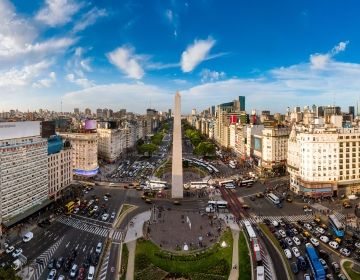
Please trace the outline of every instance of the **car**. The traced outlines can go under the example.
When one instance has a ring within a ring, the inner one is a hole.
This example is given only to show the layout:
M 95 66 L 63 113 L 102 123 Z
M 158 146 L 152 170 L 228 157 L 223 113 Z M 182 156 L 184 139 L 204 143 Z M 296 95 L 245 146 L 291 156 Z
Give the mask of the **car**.
M 339 244 L 335 241 L 331 241 L 327 244 L 334 249 L 338 249 L 339 248 Z
M 60 275 L 57 280 L 66 280 L 66 279 L 64 275 Z
M 4 242 L 4 245 L 3 245 L 6 250 L 9 246 L 10 245 L 6 242 Z
M 274 234 L 277 240 L 283 239 L 282 238 L 282 236 L 278 233 L 280 232 L 275 232 Z
M 38 264 L 43 265 L 44 264 L 44 260 L 40 258 L 38 258 L 34 261 Z
M 305 275 L 304 273 L 304 280 L 311 280 L 311 278 L 310 274 L 306 273 Z
M 116 213 L 114 212 L 112 212 L 110 217 L 111 219 L 115 219 L 116 215 Z
M 104 201 L 108 201 L 110 199 L 106 196 L 103 197 Z
M 51 269 L 51 270 L 48 275 L 47 280 L 55 280 L 56 272 L 57 272 L 56 269 Z
M 8 246 L 10 247 L 6 248 L 6 253 L 10 254 L 11 253 L 15 250 L 15 247 L 13 246 Z
M 50 270 L 55 268 L 56 266 L 56 259 L 52 258 L 48 261 L 48 263 L 47 268 L 50 269 Z
M 285 240 L 288 245 L 291 246 L 293 245 L 293 243 L 290 237 L 286 237 Z
M 299 269 L 296 262 L 292 262 L 291 264 L 291 268 L 294 274 L 298 274 L 299 273 Z
M 107 221 L 108 217 L 109 219 L 109 214 L 105 213 L 102 215 L 102 221 Z
M 99 242 L 96 247 L 95 253 L 96 252 L 98 254 L 100 254 L 102 250 L 102 244 L 103 243 Z
M 310 238 L 311 236 L 311 235 L 308 231 L 304 231 L 303 234 L 306 238 Z
M 75 278 L 78 272 L 78 266 L 75 264 L 73 264 L 71 269 L 70 272 L 70 278 Z
M 301 243 L 301 242 L 298 237 L 294 236 L 293 239 L 294 243 L 299 246 Z
M 290 203 L 294 200 L 290 197 L 287 197 L 286 200 L 286 201 Z
M 340 273 L 340 274 L 337 275 L 337 278 L 340 280 L 347 280 L 348 279 L 345 275 Z
M 315 230 L 320 233 L 323 234 L 325 233 L 325 230 L 324 229 L 320 227 L 316 227 Z
M 360 249 L 360 242 L 356 242 L 355 245 L 356 248 Z
M 319 257 L 324 259 L 325 261 L 329 261 L 330 257 L 329 253 L 328 253 L 324 250 L 320 250 L 322 249 L 318 250 L 319 256 Z
M 292 251 L 295 257 L 299 257 L 300 256 L 300 252 L 297 247 L 292 247 Z
M 79 270 L 77 280 L 84 280 L 85 278 L 85 268 L 83 267 L 82 266 Z
M 285 241 L 283 240 L 279 240 L 280 245 L 283 249 L 287 248 L 287 245 Z
M 346 248 L 340 248 L 339 252 L 343 255 L 347 257 L 350 256 L 351 252 L 351 251 Z
M 319 260 L 326 272 L 328 271 L 328 267 L 326 261 L 324 259 L 320 258 L 319 259 Z
M 275 220 L 274 219 L 271 223 L 274 227 L 278 227 L 279 226 L 279 222 L 278 222 Z
M 20 248 L 16 249 L 12 254 L 13 258 L 17 258 L 18 257 L 22 254 L 23 250 Z
M 59 269 L 63 266 L 64 262 L 64 258 L 62 257 L 61 257 L 57 259 L 56 264 L 56 268 Z
M 326 279 L 329 280 L 335 280 L 335 279 L 331 273 L 327 274 L 326 275 Z
M 148 198 L 146 200 L 145 198 L 145 203 L 152 204 L 152 200 Z
M 256 197 L 255 199 L 255 196 L 251 196 L 249 197 L 251 201 L 255 201 Z
M 88 271 L 88 275 L 87 280 L 93 280 L 94 278 L 95 272 L 95 268 L 94 266 L 90 266 Z
M 306 271 L 307 269 L 307 262 L 306 262 L 304 257 L 303 256 L 299 256 L 297 259 L 297 263 L 299 268 L 300 266 L 301 270 Z
M 267 218 L 266 217 L 263 221 L 264 224 L 268 226 L 271 224 L 270 220 Z
M 325 243 L 328 243 L 329 242 L 329 238 L 328 237 L 323 235 L 324 236 L 320 236 L 320 240 Z
M 93 209 L 95 211 L 97 211 L 99 209 L 98 205 L 95 205 Z
M 288 259 L 291 259 L 292 257 L 291 251 L 289 249 L 285 249 L 284 251 L 285 255 Z
M 339 273 L 340 271 L 340 265 L 336 262 L 332 262 L 331 265 L 332 269 L 335 273 Z
M 278 233 L 279 233 L 281 237 L 285 238 L 286 236 L 286 234 L 284 230 L 279 230 Z
M 34 236 L 32 232 L 27 232 L 23 237 L 23 242 L 25 242 L 25 243 L 30 241 L 33 237 Z
M 319 241 L 315 238 L 310 238 L 310 242 L 316 247 L 319 246 Z
M 293 235 L 297 235 L 298 234 L 298 230 L 296 228 L 292 228 L 291 231 L 295 234 Z
M 303 225 L 307 230 L 311 231 L 312 230 L 312 226 L 310 224 L 306 223 Z

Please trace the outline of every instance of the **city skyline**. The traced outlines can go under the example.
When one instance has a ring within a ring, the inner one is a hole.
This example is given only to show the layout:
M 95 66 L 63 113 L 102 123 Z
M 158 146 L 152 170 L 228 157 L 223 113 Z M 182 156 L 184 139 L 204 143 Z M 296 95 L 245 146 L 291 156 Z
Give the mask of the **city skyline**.
M 48 0 L 31 3 L 2 0 L 0 4 L 0 95 L 2 99 L 0 110 L 18 109 L 23 111 L 45 108 L 59 112 L 62 104 L 64 111 L 71 111 L 75 108 L 107 108 L 115 110 L 122 108 L 139 113 L 152 106 L 161 111 L 171 108 L 173 94 L 178 90 L 182 93 L 184 113 L 189 113 L 193 107 L 201 110 L 241 95 L 247 96 L 247 111 L 269 109 L 273 112 L 284 112 L 289 107 L 317 104 L 322 105 L 355 106 L 359 97 L 360 54 L 358 50 L 360 43 L 354 27 L 358 21 L 355 12 L 357 3 L 344 7 L 339 0 L 325 7 L 320 2 L 315 4 L 305 0 L 290 4 L 285 1 L 269 4 L 265 0 L 251 3 L 231 1 L 227 6 L 215 1 L 156 1 L 150 4 L 139 1 L 128 1 L 100 3 L 87 3 L 83 1 Z

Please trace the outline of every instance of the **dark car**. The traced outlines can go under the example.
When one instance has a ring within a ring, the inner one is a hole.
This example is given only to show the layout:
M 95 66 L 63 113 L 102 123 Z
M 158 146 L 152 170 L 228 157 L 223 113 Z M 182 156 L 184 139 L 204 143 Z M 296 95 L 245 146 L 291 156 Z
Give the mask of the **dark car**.
M 308 270 L 307 269 L 307 264 L 303 256 L 299 256 L 297 259 L 297 264 L 300 269 L 304 271 Z
M 47 268 L 51 270 L 52 269 L 56 267 L 56 259 L 52 259 L 54 258 L 50 259 L 48 263 Z
M 340 265 L 336 262 L 332 262 L 331 266 L 333 270 L 335 273 L 339 273 L 340 271 Z
M 298 274 L 299 272 L 299 270 L 296 262 L 292 262 L 291 264 L 291 268 L 294 274 Z
M 337 276 L 339 280 L 347 280 L 347 277 L 343 274 L 338 274 L 338 276 Z
M 43 265 L 44 264 L 44 260 L 40 258 L 37 258 L 36 261 L 37 264 Z
M 318 250 L 320 258 L 325 259 L 323 260 L 328 261 L 330 257 L 328 253 L 327 252 L 323 250 L 319 250 L 319 252 Z
M 61 257 L 57 260 L 56 264 L 56 268 L 59 269 L 63 266 L 64 260 L 64 259 L 65 258 Z
M 69 257 L 68 257 L 65 262 L 64 266 L 64 270 L 65 272 L 69 272 L 72 264 L 72 259 Z
M 79 270 L 77 280 L 84 280 L 86 276 L 86 271 L 84 267 L 81 267 Z
M 271 224 L 270 220 L 266 218 L 266 219 L 263 220 L 264 224 L 269 225 Z
M 99 259 L 99 255 L 94 253 L 93 253 L 91 257 L 91 263 L 94 267 L 95 266 L 98 264 Z
M 253 201 L 255 201 L 255 196 L 250 196 L 250 200 Z
M 279 242 L 281 247 L 284 249 L 287 248 L 287 245 L 285 241 L 284 240 L 280 240 Z

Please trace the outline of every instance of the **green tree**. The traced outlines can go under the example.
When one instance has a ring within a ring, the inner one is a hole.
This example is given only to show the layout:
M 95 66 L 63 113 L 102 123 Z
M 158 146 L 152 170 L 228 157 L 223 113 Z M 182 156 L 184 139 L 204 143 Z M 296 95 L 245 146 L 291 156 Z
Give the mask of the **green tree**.
M 138 147 L 138 152 L 142 154 L 148 153 L 146 154 L 151 155 L 156 151 L 157 147 L 155 144 L 149 143 L 151 144 L 144 144 Z
M 216 149 L 214 144 L 213 144 L 210 142 L 202 142 L 198 144 L 194 150 L 194 153 L 197 155 L 207 156 L 215 154 Z
M 158 146 L 159 145 L 160 145 L 164 136 L 165 135 L 161 132 L 160 132 L 158 133 L 157 133 L 151 137 L 151 139 L 152 143 Z
M 15 270 L 10 267 L 11 266 L 8 266 L 0 268 L 0 280 L 21 280 L 21 278 L 17 276 Z

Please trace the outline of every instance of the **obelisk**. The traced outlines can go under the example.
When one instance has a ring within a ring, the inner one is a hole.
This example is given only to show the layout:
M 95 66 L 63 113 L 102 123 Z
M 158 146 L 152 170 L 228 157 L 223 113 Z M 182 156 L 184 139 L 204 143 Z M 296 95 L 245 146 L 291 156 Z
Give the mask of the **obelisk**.
M 173 122 L 173 141 L 172 164 L 172 198 L 183 198 L 183 178 L 182 155 L 182 147 L 181 124 L 181 97 L 178 91 L 175 95 L 174 121 Z

